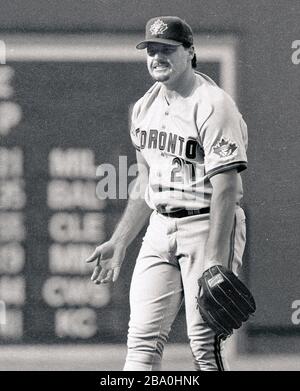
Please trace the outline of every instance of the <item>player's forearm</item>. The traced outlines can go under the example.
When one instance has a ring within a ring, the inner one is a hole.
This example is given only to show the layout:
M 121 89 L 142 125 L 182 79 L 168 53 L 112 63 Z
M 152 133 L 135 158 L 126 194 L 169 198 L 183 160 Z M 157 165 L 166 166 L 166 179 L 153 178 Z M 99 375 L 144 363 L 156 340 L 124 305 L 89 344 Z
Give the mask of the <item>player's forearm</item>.
M 128 247 L 130 243 L 134 240 L 145 224 L 149 217 L 152 211 L 146 203 L 144 199 L 145 188 L 146 184 L 143 178 L 138 177 L 133 188 L 124 213 L 112 236 L 111 240 L 119 243 L 124 245 L 124 247 Z
M 227 267 L 230 251 L 230 239 L 233 227 L 236 205 L 236 195 L 237 187 L 235 177 L 233 180 L 214 187 L 212 194 L 210 216 L 210 228 L 205 250 L 205 269 L 206 269 L 215 264 L 221 264 Z

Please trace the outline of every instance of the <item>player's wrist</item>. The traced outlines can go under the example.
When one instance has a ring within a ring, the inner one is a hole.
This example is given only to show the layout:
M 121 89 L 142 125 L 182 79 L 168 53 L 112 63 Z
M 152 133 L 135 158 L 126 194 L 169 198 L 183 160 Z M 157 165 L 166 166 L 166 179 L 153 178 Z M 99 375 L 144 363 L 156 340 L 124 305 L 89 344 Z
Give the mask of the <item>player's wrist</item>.
M 111 243 L 116 247 L 122 247 L 126 249 L 128 245 L 128 241 L 127 241 L 123 238 L 122 237 L 112 236 L 110 240 Z

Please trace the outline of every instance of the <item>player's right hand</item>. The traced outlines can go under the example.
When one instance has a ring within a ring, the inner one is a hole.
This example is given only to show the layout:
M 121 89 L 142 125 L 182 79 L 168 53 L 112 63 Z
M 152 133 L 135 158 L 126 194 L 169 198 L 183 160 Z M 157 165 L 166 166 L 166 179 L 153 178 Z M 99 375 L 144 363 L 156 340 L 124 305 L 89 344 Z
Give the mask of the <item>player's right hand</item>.
M 86 259 L 87 264 L 88 263 L 96 261 L 97 262 L 92 275 L 91 279 L 95 284 L 99 284 L 111 282 L 115 282 L 119 275 L 121 266 L 125 257 L 126 249 L 123 245 L 118 244 L 111 241 L 108 241 L 98 246 L 90 257 Z

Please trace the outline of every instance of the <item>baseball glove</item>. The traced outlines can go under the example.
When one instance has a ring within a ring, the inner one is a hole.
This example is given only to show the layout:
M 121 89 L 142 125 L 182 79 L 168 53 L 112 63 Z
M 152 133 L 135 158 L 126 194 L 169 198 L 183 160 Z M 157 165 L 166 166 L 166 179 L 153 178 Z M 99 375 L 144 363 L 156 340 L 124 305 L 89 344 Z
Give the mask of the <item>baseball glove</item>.
M 242 323 L 248 320 L 249 316 L 255 312 L 256 308 L 255 301 L 251 293 L 243 283 L 236 276 L 233 272 L 222 266 L 217 265 L 206 270 L 198 281 L 199 289 L 197 300 L 199 310 L 202 317 L 221 339 L 225 339 L 233 333 L 233 329 L 237 329 L 241 327 Z

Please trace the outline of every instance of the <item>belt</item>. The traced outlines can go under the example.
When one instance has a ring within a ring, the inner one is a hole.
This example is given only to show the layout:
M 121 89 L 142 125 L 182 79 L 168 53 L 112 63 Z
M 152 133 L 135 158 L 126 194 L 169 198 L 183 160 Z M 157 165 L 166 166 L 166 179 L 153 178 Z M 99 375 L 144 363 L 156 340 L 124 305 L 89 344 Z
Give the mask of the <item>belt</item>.
M 210 207 L 206 207 L 204 208 L 193 210 L 187 210 L 185 209 L 169 213 L 161 212 L 158 211 L 161 215 L 169 217 L 178 218 L 190 216 L 195 215 L 206 214 L 210 212 Z

